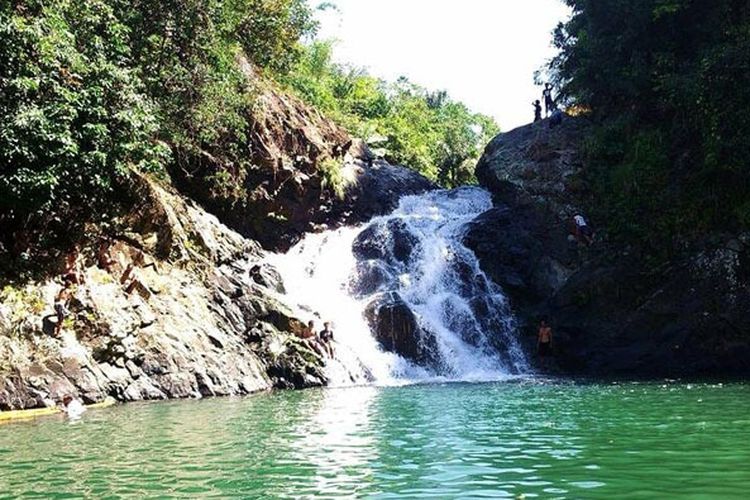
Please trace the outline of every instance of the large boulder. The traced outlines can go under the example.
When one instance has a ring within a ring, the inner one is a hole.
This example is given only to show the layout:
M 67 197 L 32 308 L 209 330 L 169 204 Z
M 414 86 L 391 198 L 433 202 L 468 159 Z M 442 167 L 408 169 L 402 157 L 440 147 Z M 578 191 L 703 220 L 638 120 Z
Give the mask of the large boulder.
M 642 376 L 735 375 L 750 373 L 750 331 L 743 323 L 750 311 L 750 235 L 708 234 L 668 260 L 655 263 L 637 250 L 609 240 L 601 232 L 591 248 L 578 244 L 569 233 L 572 214 L 585 211 L 588 200 L 579 151 L 586 132 L 586 120 L 566 117 L 561 126 L 550 129 L 546 120 L 497 136 L 487 147 L 475 171 L 482 185 L 492 192 L 496 206 L 469 224 L 464 243 L 475 252 L 484 271 L 504 289 L 521 324 L 527 349 L 533 350 L 538 319 L 547 316 L 554 329 L 555 363 L 545 365 L 567 374 Z
M 438 348 L 434 337 L 424 330 L 419 324 L 416 317 L 397 292 L 389 292 L 378 296 L 372 300 L 365 310 L 365 316 L 376 339 L 384 350 L 395 353 L 421 366 L 435 367 L 439 361 Z
M 303 324 L 282 301 L 283 284 L 276 270 L 263 263 L 266 256 L 259 246 L 222 225 L 215 217 L 160 184 L 139 176 L 137 187 L 142 204 L 109 234 L 113 239 L 106 247 L 112 262 L 107 269 L 97 266 L 98 240 L 83 246 L 80 262 L 83 282 L 76 287 L 60 337 L 44 331 L 45 319 L 54 317 L 53 304 L 60 285 L 56 277 L 3 288 L 0 299 L 0 410 L 19 409 L 53 404 L 66 394 L 74 394 L 90 404 L 110 396 L 123 401 L 246 394 L 276 387 L 306 387 L 326 385 L 325 360 L 296 341 Z M 119 281 L 127 264 L 135 264 L 138 287 L 129 294 Z
M 399 219 L 390 219 L 384 222 L 375 222 L 362 231 L 353 242 L 352 251 L 357 258 L 366 260 L 377 259 L 391 265 L 398 264 L 407 264 L 419 241 L 417 237 L 410 233 L 405 222 Z
M 395 278 L 391 271 L 381 260 L 372 259 L 357 262 L 355 271 L 348 284 L 348 290 L 355 298 L 363 298 L 388 289 L 394 286 Z

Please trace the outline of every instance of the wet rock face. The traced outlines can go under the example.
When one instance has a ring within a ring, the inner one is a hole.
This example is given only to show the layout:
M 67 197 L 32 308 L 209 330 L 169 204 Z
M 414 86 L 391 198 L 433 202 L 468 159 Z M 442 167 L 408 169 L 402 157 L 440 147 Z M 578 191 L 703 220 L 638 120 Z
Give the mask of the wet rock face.
M 514 298 L 514 305 L 516 309 L 532 306 L 552 294 L 561 287 L 576 265 L 577 254 L 567 239 L 567 234 L 562 224 L 547 230 L 542 216 L 531 206 L 514 206 L 503 204 L 481 215 L 468 226 L 463 243 L 473 250 L 480 260 L 483 270 L 498 284 Z
M 370 302 L 365 311 L 365 315 L 370 325 L 372 331 L 382 348 L 386 351 L 395 353 L 422 366 L 435 367 L 439 363 L 438 349 L 433 336 L 426 333 L 419 325 L 415 316 L 408 306 L 396 292 L 388 292 L 378 296 Z
M 373 223 L 358 235 L 353 244 L 352 250 L 357 259 L 369 260 L 378 259 L 390 265 L 407 264 L 419 241 L 408 229 L 403 221 L 398 219 L 391 219 L 385 222 Z
M 361 299 L 380 291 L 384 291 L 393 287 L 396 278 L 383 263 L 377 260 L 357 261 L 356 270 L 348 285 L 348 289 L 353 296 Z

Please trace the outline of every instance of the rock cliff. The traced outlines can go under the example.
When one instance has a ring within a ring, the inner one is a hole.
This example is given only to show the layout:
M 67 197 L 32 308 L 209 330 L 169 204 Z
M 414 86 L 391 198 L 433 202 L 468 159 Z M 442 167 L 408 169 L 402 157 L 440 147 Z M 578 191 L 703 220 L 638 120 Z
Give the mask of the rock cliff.
M 105 247 L 85 246 L 79 260 L 82 283 L 75 285 L 60 335 L 55 335 L 54 297 L 62 285 L 55 276 L 18 287 L 5 286 L 0 307 L 0 410 L 41 406 L 58 400 L 65 394 L 79 394 L 85 402 L 97 402 L 109 395 L 128 402 L 134 400 L 243 394 L 275 387 L 304 387 L 326 384 L 323 359 L 300 342 L 294 334 L 303 326 L 284 304 L 273 270 L 261 265 L 264 254 L 259 245 L 226 228 L 213 216 L 166 187 L 141 177 L 135 182 L 142 201 L 124 220 L 114 221 Z M 127 282 L 120 282 L 129 264 L 137 270 Z M 125 289 L 136 280 L 130 293 Z
M 250 128 L 248 140 L 252 166 L 244 171 L 235 165 L 220 165 L 211 154 L 192 155 L 177 162 L 171 173 L 177 188 L 200 203 L 224 223 L 244 236 L 257 241 L 266 249 L 286 250 L 308 232 L 341 225 L 362 222 L 393 209 L 402 195 L 420 193 L 436 186 L 414 171 L 376 159 L 361 140 L 352 137 L 341 127 L 297 98 L 256 77 L 247 61 L 240 59 L 239 63 L 255 95 L 255 103 L 247 118 Z M 239 183 L 240 199 L 217 195 L 212 190 L 210 180 L 217 171 L 226 171 Z
M 255 167 L 246 173 L 244 203 L 234 205 L 211 195 L 205 180 L 217 168 L 210 154 L 197 154 L 189 168 L 177 161 L 168 179 L 159 180 L 135 173 L 127 196 L 136 202 L 117 219 L 87 227 L 77 264 L 82 282 L 72 288 L 68 314 L 57 336 L 55 298 L 63 287 L 63 276 L 53 271 L 29 281 L 0 284 L 0 410 L 29 408 L 53 404 L 66 394 L 80 395 L 85 402 L 97 402 L 109 395 L 124 401 L 243 394 L 273 388 L 300 388 L 327 384 L 324 359 L 297 336 L 303 325 L 285 303 L 284 286 L 275 270 L 264 263 L 266 249 L 286 249 L 307 232 L 366 219 L 394 208 L 401 195 L 421 192 L 434 186 L 423 177 L 409 170 L 372 157 L 365 145 L 300 101 L 269 85 L 261 87 L 250 122 L 253 133 L 249 139 Z M 341 180 L 339 193 L 330 184 Z
M 525 323 L 524 333 L 528 350 L 533 350 L 535 327 L 539 318 L 547 315 L 555 330 L 555 369 L 572 374 L 646 376 L 734 375 L 750 373 L 750 331 L 743 320 L 750 311 L 750 235 L 710 233 L 669 261 L 656 265 L 640 255 L 635 246 L 623 248 L 610 242 L 602 230 L 590 248 L 578 243 L 571 233 L 571 217 L 577 213 L 585 213 L 590 200 L 587 193 L 578 150 L 586 132 L 586 120 L 566 117 L 562 125 L 551 130 L 545 121 L 499 135 L 488 146 L 475 171 L 479 181 L 494 194 L 495 207 L 472 222 L 465 241 L 476 252 L 485 271 L 505 289 L 519 318 Z M 606 221 L 591 221 L 595 227 Z

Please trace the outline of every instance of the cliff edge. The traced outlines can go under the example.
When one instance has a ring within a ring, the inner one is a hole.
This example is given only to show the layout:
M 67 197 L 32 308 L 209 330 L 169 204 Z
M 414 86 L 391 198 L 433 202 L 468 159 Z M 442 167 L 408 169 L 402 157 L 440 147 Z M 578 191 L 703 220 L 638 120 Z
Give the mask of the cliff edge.
M 679 255 L 657 264 L 639 252 L 637 242 L 627 246 L 610 242 L 604 229 L 606 221 L 589 220 L 598 234 L 590 247 L 575 240 L 571 218 L 596 203 L 587 190 L 585 168 L 579 153 L 588 128 L 585 118 L 565 117 L 561 125 L 552 129 L 546 120 L 499 135 L 488 145 L 475 171 L 480 183 L 494 194 L 495 207 L 472 222 L 465 243 L 476 252 L 485 271 L 503 287 L 523 325 L 527 348 L 533 352 L 537 322 L 547 316 L 555 330 L 555 366 L 547 368 L 571 374 L 648 377 L 655 376 L 737 375 L 750 373 L 750 331 L 743 321 L 750 311 L 750 234 L 707 234 L 699 241 L 691 243 Z

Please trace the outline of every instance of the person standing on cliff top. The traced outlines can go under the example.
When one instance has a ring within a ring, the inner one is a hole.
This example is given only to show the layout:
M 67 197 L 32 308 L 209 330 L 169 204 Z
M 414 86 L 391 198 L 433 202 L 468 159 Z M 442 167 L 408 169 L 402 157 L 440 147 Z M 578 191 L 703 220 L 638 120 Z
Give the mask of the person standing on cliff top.
M 549 116 L 556 108 L 554 101 L 552 97 L 552 88 L 551 84 L 547 83 L 542 93 L 543 98 L 545 107 L 545 116 Z
M 539 326 L 537 344 L 537 350 L 540 358 L 544 358 L 550 356 L 552 353 L 551 345 L 552 341 L 552 330 L 545 319 L 542 319 Z
M 542 108 L 539 100 L 535 100 L 532 104 L 534 108 L 534 122 L 538 122 L 538 121 L 542 120 Z

